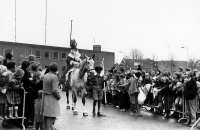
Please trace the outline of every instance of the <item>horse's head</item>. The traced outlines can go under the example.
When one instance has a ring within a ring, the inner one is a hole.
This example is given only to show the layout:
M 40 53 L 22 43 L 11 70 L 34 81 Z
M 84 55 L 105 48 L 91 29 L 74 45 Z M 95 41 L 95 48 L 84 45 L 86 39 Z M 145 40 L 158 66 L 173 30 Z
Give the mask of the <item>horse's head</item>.
M 81 64 L 82 64 L 82 67 L 81 68 L 85 67 L 83 68 L 86 69 L 87 72 L 94 72 L 94 59 L 95 55 L 91 56 L 93 57 L 89 57 L 85 55 L 84 54 L 84 59 Z
M 94 66 L 94 56 L 96 55 L 94 55 L 91 57 L 89 57 L 85 55 L 83 60 L 82 61 L 79 65 L 80 70 L 79 74 L 80 73 L 79 75 L 81 79 L 82 79 L 82 78 L 86 72 L 90 72 L 95 73 Z

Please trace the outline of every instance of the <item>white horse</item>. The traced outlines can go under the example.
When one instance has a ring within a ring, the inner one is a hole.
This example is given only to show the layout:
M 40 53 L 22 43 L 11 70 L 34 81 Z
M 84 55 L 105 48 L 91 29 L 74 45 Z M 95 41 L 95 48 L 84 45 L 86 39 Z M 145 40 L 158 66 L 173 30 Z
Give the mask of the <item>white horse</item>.
M 79 65 L 79 67 L 74 69 L 71 73 L 70 78 L 68 80 L 69 80 L 69 84 L 72 89 L 72 103 L 73 101 L 72 106 L 73 104 L 72 108 L 75 110 L 73 110 L 73 114 L 76 115 L 78 114 L 78 112 L 76 108 L 77 96 L 77 92 L 81 92 L 83 107 L 83 116 L 88 116 L 88 114 L 85 108 L 85 100 L 86 90 L 85 86 L 86 88 L 87 76 L 88 78 L 87 72 L 94 72 L 92 73 L 96 72 L 94 70 L 94 54 L 93 57 L 89 57 L 85 56 L 85 57 L 81 62 Z M 69 74 L 66 74 L 66 78 L 68 75 Z M 67 78 L 65 79 L 67 80 Z

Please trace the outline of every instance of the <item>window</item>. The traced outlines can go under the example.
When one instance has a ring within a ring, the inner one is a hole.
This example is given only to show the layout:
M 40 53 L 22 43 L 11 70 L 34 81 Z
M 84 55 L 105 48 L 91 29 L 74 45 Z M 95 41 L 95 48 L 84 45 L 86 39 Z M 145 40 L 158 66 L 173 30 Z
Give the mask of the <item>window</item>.
M 50 55 L 49 51 L 45 51 L 44 57 L 46 58 L 44 59 L 50 59 Z
M 54 52 L 53 55 L 53 59 L 58 59 L 58 52 Z
M 36 51 L 36 57 L 37 59 L 41 59 L 41 51 L 37 50 Z
M 28 58 L 28 56 L 32 54 L 32 50 L 26 50 L 26 58 Z
M 4 49 L 4 55 L 5 57 L 7 53 L 9 53 L 13 55 L 13 50 L 11 49 Z
M 64 61 L 66 58 L 67 57 L 65 52 L 62 52 L 61 57 Z
M 64 71 L 66 68 L 66 66 L 62 66 L 61 71 L 61 72 L 65 72 Z

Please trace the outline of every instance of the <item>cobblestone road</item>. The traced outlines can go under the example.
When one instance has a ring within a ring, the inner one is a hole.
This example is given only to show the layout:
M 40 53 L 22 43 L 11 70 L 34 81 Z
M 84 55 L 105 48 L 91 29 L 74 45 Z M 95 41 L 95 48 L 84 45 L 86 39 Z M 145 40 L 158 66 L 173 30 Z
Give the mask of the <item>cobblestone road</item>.
M 61 116 L 57 118 L 56 125 L 59 130 L 101 130 L 99 129 L 108 130 L 139 130 L 188 130 L 189 128 L 190 127 L 184 125 L 184 121 L 181 123 L 177 123 L 177 120 L 168 118 L 168 119 L 163 118 L 161 115 L 157 115 L 153 113 L 148 112 L 144 109 L 141 109 L 141 113 L 143 114 L 143 117 L 139 117 L 131 116 L 130 115 L 128 111 L 122 112 L 119 111 L 119 109 L 111 106 L 102 106 L 102 113 L 106 115 L 106 117 L 101 117 L 93 116 L 92 113 L 92 102 L 93 102 L 91 98 L 87 98 L 86 102 L 86 106 L 88 113 L 88 117 L 83 117 L 82 112 L 82 106 L 81 99 L 79 96 L 78 99 L 77 107 L 79 114 L 77 115 L 73 115 L 73 111 L 71 110 L 66 110 L 66 101 L 65 92 L 61 92 L 62 94 L 62 98 L 60 102 L 61 104 Z M 70 94 L 70 103 L 71 101 L 71 92 Z
M 78 115 L 73 115 L 73 111 L 71 109 L 69 110 L 66 109 L 66 101 L 65 92 L 61 91 L 61 97 L 62 97 L 60 101 L 61 111 L 61 116 L 57 118 L 55 125 L 58 129 L 59 130 L 188 130 L 189 128 L 190 127 L 184 125 L 184 121 L 181 123 L 177 123 L 177 120 L 169 118 L 166 119 L 159 115 L 152 113 L 148 112 L 144 109 L 141 109 L 141 113 L 143 114 L 143 117 L 139 117 L 131 116 L 130 115 L 128 111 L 122 112 L 119 111 L 119 109 L 112 106 L 102 106 L 102 113 L 106 115 L 106 117 L 101 117 L 93 116 L 92 113 L 92 103 L 93 101 L 91 97 L 86 98 L 86 108 L 88 112 L 89 115 L 87 117 L 83 117 L 82 110 L 82 106 L 81 99 L 82 98 L 78 97 L 77 107 L 78 111 Z M 70 104 L 71 102 L 71 91 L 70 93 Z M 11 130 L 18 130 L 20 129 L 14 128 Z M 2 130 L 6 130 L 1 127 L 0 128 Z M 29 128 L 25 130 L 33 130 Z

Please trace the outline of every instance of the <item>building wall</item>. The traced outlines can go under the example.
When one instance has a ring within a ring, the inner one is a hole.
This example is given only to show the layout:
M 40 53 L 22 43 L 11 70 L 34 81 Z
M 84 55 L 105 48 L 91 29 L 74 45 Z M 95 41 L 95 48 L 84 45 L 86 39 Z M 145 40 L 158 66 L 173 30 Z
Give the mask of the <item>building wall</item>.
M 0 41 L 0 55 L 1 55 L 5 56 L 4 51 L 10 49 L 14 50 L 13 51 L 13 58 L 17 65 L 20 65 L 22 60 L 27 60 L 27 55 L 28 57 L 27 51 L 30 50 L 32 51 L 32 54 L 36 55 L 36 51 L 41 51 L 41 58 L 37 58 L 36 61 L 39 61 L 42 67 L 49 66 L 51 62 L 55 62 L 58 63 L 59 67 L 59 71 L 61 71 L 62 66 L 66 66 L 66 59 L 61 59 L 62 52 L 65 53 L 66 53 L 66 58 L 70 50 L 70 48 L 58 47 L 50 46 L 38 45 L 30 44 L 18 43 L 10 42 Z M 105 69 L 107 69 L 114 64 L 114 52 L 110 52 L 98 51 L 89 50 L 79 49 L 79 51 L 83 57 L 83 55 L 92 56 L 94 53 L 95 55 L 95 62 L 104 58 L 104 65 Z M 50 59 L 45 59 L 44 54 L 45 56 L 45 51 L 49 51 L 50 53 Z M 58 59 L 53 59 L 53 54 L 54 52 L 58 52 L 58 55 L 59 53 Z
M 187 66 L 187 61 L 173 61 L 173 65 L 171 61 L 158 61 L 158 69 L 162 71 L 167 71 L 172 73 L 179 70 L 177 69 L 180 67 L 181 67 L 185 70 Z

